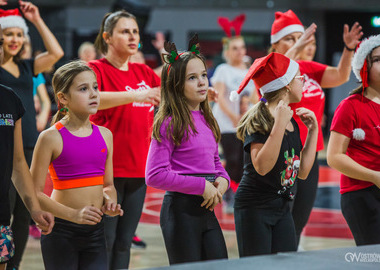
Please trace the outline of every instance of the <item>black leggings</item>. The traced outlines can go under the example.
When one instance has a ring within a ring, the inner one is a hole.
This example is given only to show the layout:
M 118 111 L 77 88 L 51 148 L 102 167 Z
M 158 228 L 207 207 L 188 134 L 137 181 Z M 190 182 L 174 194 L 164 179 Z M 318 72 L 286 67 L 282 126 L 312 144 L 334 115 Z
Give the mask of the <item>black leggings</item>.
M 205 208 L 200 206 L 203 201 L 202 197 L 194 195 L 190 195 L 174 192 L 167 192 L 164 198 L 161 210 L 160 219 L 160 223 L 170 264 L 174 264 L 207 260 L 224 259 L 228 258 L 226 246 L 222 232 L 214 211 L 210 211 Z
M 41 235 L 41 247 L 45 269 L 48 270 L 107 270 L 108 266 L 107 259 L 104 232 L 104 223 L 103 221 L 95 225 L 82 225 L 73 223 L 59 218 L 55 218 L 55 224 L 52 231 L 49 235 Z
M 341 197 L 341 206 L 343 215 L 348 224 L 353 235 L 357 246 L 366 245 L 380 244 L 380 190 L 376 185 L 368 188 L 356 191 L 344 193 Z
M 243 174 L 244 156 L 243 147 L 243 143 L 236 138 L 236 133 L 226 133 L 221 135 L 221 143 L 226 164 L 225 168 L 231 179 L 237 183 L 240 183 Z
M 265 208 L 246 207 L 244 208 L 235 208 L 234 214 L 235 218 L 235 225 L 237 237 L 239 256 L 243 257 L 256 255 L 271 254 L 279 252 L 296 251 L 297 249 L 295 232 L 293 220 L 290 211 L 289 202 L 282 198 L 278 198 L 267 203 Z
M 123 216 L 117 216 L 113 217 L 107 216 L 105 218 L 105 227 L 107 250 L 109 261 L 109 270 L 120 269 L 128 269 L 130 258 L 130 251 L 132 239 L 136 230 L 142 212 L 146 191 L 145 178 L 115 178 L 114 183 L 117 193 L 117 200 L 124 212 Z
M 13 216 L 11 227 L 14 237 L 15 253 L 11 260 L 7 263 L 7 269 L 18 269 L 20 265 L 25 248 L 27 243 L 29 232 L 29 226 L 31 218 L 29 212 L 25 206 L 22 200 L 12 182 L 11 184 L 9 193 L 11 212 Z M 24 153 L 27 164 L 30 169 L 33 153 L 33 148 L 24 148 Z
M 314 163 L 310 172 L 307 179 L 303 180 L 297 179 L 295 186 L 296 190 L 295 193 L 296 195 L 291 207 L 292 209 L 292 214 L 294 222 L 295 228 L 296 233 L 297 245 L 298 246 L 303 228 L 305 227 L 307 223 L 314 204 L 318 187 L 319 171 L 319 165 L 318 160 L 316 155 Z

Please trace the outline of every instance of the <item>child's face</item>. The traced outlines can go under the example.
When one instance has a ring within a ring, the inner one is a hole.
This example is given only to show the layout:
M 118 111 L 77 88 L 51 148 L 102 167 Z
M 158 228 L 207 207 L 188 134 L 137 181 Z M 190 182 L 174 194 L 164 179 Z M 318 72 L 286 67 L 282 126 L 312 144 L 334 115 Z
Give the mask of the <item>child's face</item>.
M 100 99 L 97 82 L 95 75 L 90 71 L 83 71 L 76 76 L 73 81 L 70 87 L 68 95 L 64 95 L 64 101 L 60 99 L 61 103 L 65 105 L 69 109 L 69 113 L 73 113 L 86 116 L 87 115 L 96 113 L 98 108 Z
M 202 102 L 207 98 L 207 94 L 209 85 L 207 76 L 207 72 L 204 64 L 201 60 L 197 58 L 192 58 L 188 63 L 186 69 L 186 74 L 184 88 L 184 95 L 187 101 L 190 110 L 199 110 L 199 106 L 201 102 Z
M 236 39 L 234 39 L 230 41 L 228 49 L 226 52 L 226 55 L 229 60 L 235 62 L 242 62 L 244 57 L 246 54 L 246 48 L 244 40 L 240 38 Z
M 300 71 L 298 71 L 293 81 L 291 82 L 290 87 L 291 87 L 290 94 L 289 103 L 295 103 L 300 102 L 302 98 L 302 94 L 305 78 L 300 76 Z
M 314 58 L 316 51 L 316 44 L 315 35 L 313 35 L 313 41 L 306 45 L 302 52 L 301 51 L 300 60 L 312 61 Z
M 370 83 L 372 87 L 376 87 L 378 89 L 379 86 L 380 88 L 380 47 L 376 47 L 372 52 L 371 57 L 371 67 L 369 71 L 369 83 Z

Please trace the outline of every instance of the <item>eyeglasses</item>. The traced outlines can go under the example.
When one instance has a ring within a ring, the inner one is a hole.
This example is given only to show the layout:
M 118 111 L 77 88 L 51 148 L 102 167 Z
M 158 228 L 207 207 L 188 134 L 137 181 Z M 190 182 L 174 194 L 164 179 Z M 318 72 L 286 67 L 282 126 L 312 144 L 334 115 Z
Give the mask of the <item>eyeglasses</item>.
M 299 76 L 295 76 L 296 79 L 300 79 L 303 84 L 305 83 L 305 75 L 301 75 Z

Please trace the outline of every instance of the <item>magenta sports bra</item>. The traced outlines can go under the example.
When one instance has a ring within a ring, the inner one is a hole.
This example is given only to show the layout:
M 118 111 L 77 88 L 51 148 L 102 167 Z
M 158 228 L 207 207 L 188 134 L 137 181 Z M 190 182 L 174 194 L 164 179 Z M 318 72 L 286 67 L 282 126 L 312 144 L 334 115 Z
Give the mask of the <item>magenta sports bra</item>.
M 53 182 L 53 187 L 58 190 L 83 187 L 99 185 L 103 185 L 104 181 L 105 164 L 107 157 L 107 146 L 103 138 L 97 125 L 92 124 L 93 132 L 88 137 L 79 137 L 75 136 L 68 131 L 61 122 L 57 122 L 55 126 L 62 136 L 63 144 L 63 148 L 61 154 L 56 159 L 52 161 L 49 167 L 49 171 Z

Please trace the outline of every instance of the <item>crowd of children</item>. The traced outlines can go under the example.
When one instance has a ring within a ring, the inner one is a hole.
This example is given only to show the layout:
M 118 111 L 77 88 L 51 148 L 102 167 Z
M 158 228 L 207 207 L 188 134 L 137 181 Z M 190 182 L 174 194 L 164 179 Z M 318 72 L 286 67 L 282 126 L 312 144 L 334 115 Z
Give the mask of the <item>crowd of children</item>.
M 50 127 L 38 135 L 33 93 L 33 77 L 51 68 L 63 55 L 63 50 L 41 18 L 37 7 L 31 3 L 20 1 L 20 10 L 0 10 L 0 44 L 1 48 L 0 87 L 1 184 L 0 209 L 0 269 L 18 269 L 27 239 L 30 215 L 42 232 L 41 247 L 45 269 L 125 269 L 129 267 L 131 245 L 142 211 L 147 186 L 165 190 L 160 216 L 160 224 L 170 264 L 228 258 L 226 244 L 213 208 L 222 203 L 231 183 L 239 187 L 233 197 L 235 226 L 240 257 L 297 250 L 301 233 L 313 207 L 318 181 L 318 152 L 324 148 L 321 127 L 325 101 L 323 89 L 338 86 L 347 81 L 352 68 L 361 85 L 342 101 L 334 115 L 327 153 L 328 165 L 341 172 L 341 208 L 357 245 L 380 244 L 380 66 L 380 35 L 367 38 L 360 43 L 363 33 L 360 25 L 344 26 L 343 34 L 344 48 L 338 67 L 312 62 L 315 23 L 306 29 L 292 11 L 276 12 L 271 34 L 271 49 L 268 55 L 258 59 L 248 68 L 243 60 L 246 53 L 244 40 L 240 33 L 245 18 L 242 14 L 230 22 L 227 18 L 219 18 L 219 23 L 226 33 L 223 43 L 223 52 L 226 62 L 217 67 L 211 79 L 215 90 L 211 91 L 205 60 L 196 34 L 191 38 L 186 51 L 178 51 L 174 43 L 166 41 L 161 51 L 164 64 L 160 76 L 145 64 L 130 60 L 139 51 L 140 35 L 136 17 L 123 10 L 105 14 L 94 47 L 104 56 L 96 60 L 96 52 L 92 44 L 85 44 L 79 50 L 82 60 L 71 61 L 57 69 L 51 82 L 58 108 Z M 28 60 L 20 58 L 28 28 L 21 14 L 35 26 L 48 51 Z M 53 193 L 49 196 L 44 193 L 47 170 L 53 183 Z M 226 165 L 224 169 L 219 154 L 219 142 L 223 149 Z M 218 99 L 212 109 L 208 98 L 211 94 Z

